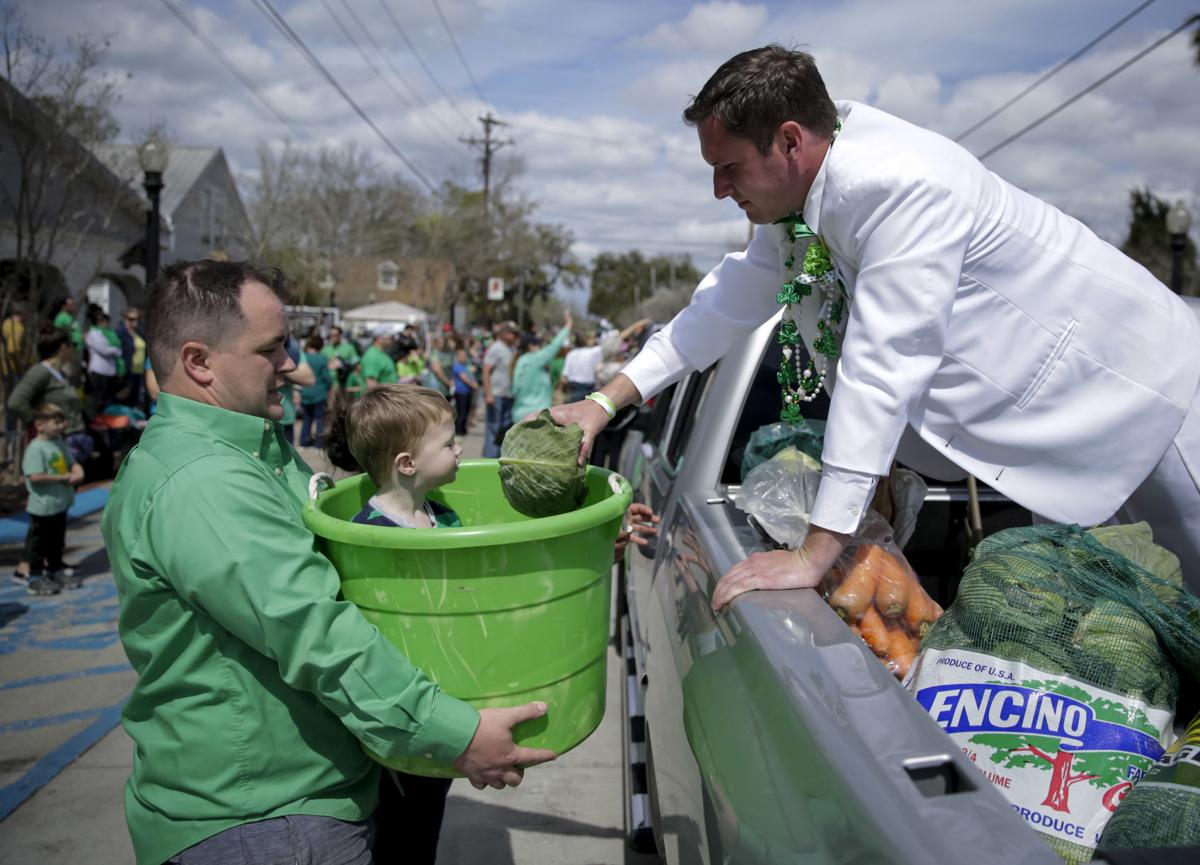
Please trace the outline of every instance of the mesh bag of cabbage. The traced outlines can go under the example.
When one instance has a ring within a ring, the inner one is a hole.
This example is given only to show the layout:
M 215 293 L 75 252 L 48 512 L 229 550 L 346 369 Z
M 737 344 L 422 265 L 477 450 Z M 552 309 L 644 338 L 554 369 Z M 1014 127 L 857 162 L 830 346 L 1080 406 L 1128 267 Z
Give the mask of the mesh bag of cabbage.
M 1191 721 L 1184 736 L 1177 740 L 1142 779 L 1124 797 L 1104 829 L 1099 845 L 1100 849 L 1159 848 L 1200 845 L 1200 714 Z
M 1149 770 L 1168 744 L 1179 682 L 1177 670 L 1200 671 L 1200 601 L 1170 579 L 1161 579 L 1076 526 L 1039 526 L 1005 530 L 982 541 L 961 582 L 956 600 L 926 635 L 907 683 L 917 699 L 1009 800 L 1018 813 L 1069 863 L 1088 861 L 1108 818 L 1126 791 Z

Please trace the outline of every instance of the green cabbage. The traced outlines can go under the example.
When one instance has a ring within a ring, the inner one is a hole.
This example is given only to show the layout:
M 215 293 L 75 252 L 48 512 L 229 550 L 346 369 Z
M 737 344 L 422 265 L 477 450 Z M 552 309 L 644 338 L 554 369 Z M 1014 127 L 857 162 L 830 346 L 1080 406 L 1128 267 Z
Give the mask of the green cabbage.
M 1097 527 L 1089 530 L 1089 534 L 1102 544 L 1118 553 L 1168 585 L 1142 579 L 1143 586 L 1165 603 L 1173 604 L 1178 597 L 1182 584 L 1182 573 L 1179 559 L 1172 553 L 1154 543 L 1152 530 L 1146 521 L 1133 524 Z
M 499 472 L 504 494 L 514 509 L 529 517 L 542 517 L 558 515 L 578 508 L 586 497 L 585 475 L 586 467 L 577 463 L 584 431 L 577 425 L 559 426 L 547 410 L 543 410 L 535 419 L 515 425 L 507 433 L 502 442 Z

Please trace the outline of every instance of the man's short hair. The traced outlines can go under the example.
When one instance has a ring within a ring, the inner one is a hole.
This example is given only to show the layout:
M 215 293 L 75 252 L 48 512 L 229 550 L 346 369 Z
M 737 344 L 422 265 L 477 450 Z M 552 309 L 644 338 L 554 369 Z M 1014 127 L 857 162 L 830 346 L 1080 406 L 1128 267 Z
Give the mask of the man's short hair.
M 58 354 L 63 345 L 72 341 L 70 332 L 60 328 L 51 328 L 40 335 L 36 348 L 38 359 L 43 361 L 51 358 Z
M 510 320 L 502 322 L 497 326 L 496 333 L 497 336 L 511 333 L 520 333 L 519 328 L 515 321 Z
M 391 463 L 399 452 L 415 452 L 425 434 L 437 424 L 454 419 L 454 411 L 447 399 L 437 391 L 412 384 L 389 384 L 374 388 L 350 405 L 347 411 L 345 435 L 350 452 L 378 486 L 389 476 Z
M 710 118 L 720 121 L 731 135 L 751 140 L 762 154 L 768 154 L 779 127 L 786 121 L 794 121 L 822 137 L 832 138 L 838 114 L 812 56 L 805 52 L 789 50 L 776 43 L 741 53 L 721 65 L 682 114 L 686 124 L 695 126 Z
M 251 282 L 261 282 L 285 300 L 287 287 L 286 278 L 281 270 L 248 262 L 201 260 L 189 262 L 180 261 L 163 268 L 151 288 L 145 315 L 145 335 L 152 364 L 157 377 L 164 378 L 173 371 L 180 347 L 186 342 L 195 340 L 214 347 L 241 330 L 245 323 L 240 303 L 242 287 Z

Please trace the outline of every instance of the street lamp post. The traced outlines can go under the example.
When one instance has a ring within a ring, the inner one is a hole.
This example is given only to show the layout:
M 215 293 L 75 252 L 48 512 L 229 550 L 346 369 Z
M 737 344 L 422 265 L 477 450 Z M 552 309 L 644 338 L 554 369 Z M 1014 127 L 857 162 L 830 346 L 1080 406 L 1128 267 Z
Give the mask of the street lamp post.
M 160 216 L 159 211 L 160 194 L 163 187 L 162 176 L 168 164 L 169 155 L 167 145 L 156 132 L 152 131 L 138 150 L 138 159 L 144 174 L 144 185 L 151 207 L 148 216 L 146 230 L 144 263 L 147 285 L 155 280 L 159 267 L 160 242 L 159 237 Z
M 1177 200 L 1176 204 L 1166 213 L 1166 227 L 1169 235 L 1172 254 L 1172 279 L 1171 288 L 1177 294 L 1181 294 L 1183 287 L 1183 254 L 1186 246 L 1187 236 L 1192 220 L 1192 216 L 1182 200 Z

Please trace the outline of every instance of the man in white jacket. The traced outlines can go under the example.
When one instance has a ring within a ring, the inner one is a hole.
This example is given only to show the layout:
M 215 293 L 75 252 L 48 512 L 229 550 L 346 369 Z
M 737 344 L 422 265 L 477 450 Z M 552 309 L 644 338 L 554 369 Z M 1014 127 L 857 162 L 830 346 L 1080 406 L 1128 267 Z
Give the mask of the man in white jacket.
M 732 198 L 758 227 L 746 251 L 729 255 L 701 282 L 691 302 L 599 395 L 555 409 L 556 417 L 583 425 L 587 445 L 615 408 L 644 399 L 743 344 L 748 333 L 778 312 L 781 287 L 813 288 L 794 302 L 790 315 L 818 366 L 808 384 L 823 380 L 831 398 L 823 457 L 824 468 L 808 538 L 800 550 L 754 554 L 723 577 L 711 598 L 717 610 L 748 589 L 816 586 L 860 523 L 877 482 L 897 455 L 918 468 L 931 449 L 1030 509 L 1053 520 L 1091 525 L 1114 516 L 1151 522 L 1157 541 L 1179 555 L 1190 587 L 1200 587 L 1200 322 L 1177 297 L 1145 270 L 1074 219 L 995 176 L 960 145 L 866 105 L 831 101 L 811 56 L 774 45 L 737 55 L 720 67 L 683 115 L 698 131 L 703 158 L 712 166 L 715 197 Z M 824 246 L 834 269 L 824 282 L 803 273 L 805 228 Z M 841 296 L 843 309 L 831 312 L 829 301 Z

